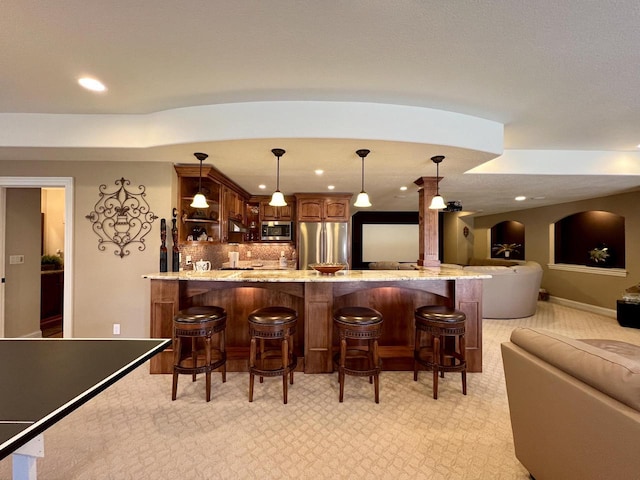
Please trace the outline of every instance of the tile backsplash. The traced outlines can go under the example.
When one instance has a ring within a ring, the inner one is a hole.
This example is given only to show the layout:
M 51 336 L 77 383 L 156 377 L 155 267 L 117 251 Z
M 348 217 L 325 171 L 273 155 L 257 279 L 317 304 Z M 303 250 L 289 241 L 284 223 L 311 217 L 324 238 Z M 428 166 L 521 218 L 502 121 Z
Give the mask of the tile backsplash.
M 180 270 L 189 270 L 193 267 L 186 264 L 186 256 L 190 254 L 192 261 L 205 260 L 210 261 L 212 270 L 221 268 L 223 263 L 228 261 L 228 253 L 231 251 L 239 251 L 240 261 L 250 261 L 271 260 L 276 261 L 280 256 L 281 251 L 284 251 L 285 256 L 288 260 L 292 260 L 294 254 L 295 248 L 292 244 L 286 243 L 254 243 L 232 244 L 223 244 L 213 243 L 209 244 L 205 242 L 197 243 L 193 243 L 183 244 L 179 247 L 181 254 Z

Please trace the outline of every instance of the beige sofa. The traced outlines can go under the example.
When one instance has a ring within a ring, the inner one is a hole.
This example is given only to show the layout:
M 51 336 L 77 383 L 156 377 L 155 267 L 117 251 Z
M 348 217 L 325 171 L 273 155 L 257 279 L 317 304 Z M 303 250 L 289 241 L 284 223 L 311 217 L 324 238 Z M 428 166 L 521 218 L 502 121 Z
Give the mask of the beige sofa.
M 464 271 L 485 273 L 491 275 L 490 279 L 483 280 L 483 294 L 482 298 L 483 306 L 483 318 L 494 318 L 499 319 L 528 317 L 535 314 L 542 277 L 542 267 L 537 262 L 527 261 L 523 263 L 510 266 L 480 265 L 472 265 L 463 267 Z
M 517 328 L 511 333 L 511 341 L 501 345 L 516 457 L 536 480 L 557 479 L 613 479 L 620 480 L 640 478 L 640 347 L 621 342 L 601 340 L 577 340 L 547 331 L 528 328 Z
M 377 262 L 370 262 L 368 266 L 369 270 L 414 270 L 418 267 L 416 263 L 407 263 L 392 261 L 379 261 Z

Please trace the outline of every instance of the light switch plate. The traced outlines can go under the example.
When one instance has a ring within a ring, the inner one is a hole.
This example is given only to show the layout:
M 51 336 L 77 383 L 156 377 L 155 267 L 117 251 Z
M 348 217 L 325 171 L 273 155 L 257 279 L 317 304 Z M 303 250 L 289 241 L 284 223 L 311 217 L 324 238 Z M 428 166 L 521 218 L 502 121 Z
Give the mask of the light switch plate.
M 9 264 L 23 264 L 24 262 L 24 255 L 10 255 L 9 260 Z

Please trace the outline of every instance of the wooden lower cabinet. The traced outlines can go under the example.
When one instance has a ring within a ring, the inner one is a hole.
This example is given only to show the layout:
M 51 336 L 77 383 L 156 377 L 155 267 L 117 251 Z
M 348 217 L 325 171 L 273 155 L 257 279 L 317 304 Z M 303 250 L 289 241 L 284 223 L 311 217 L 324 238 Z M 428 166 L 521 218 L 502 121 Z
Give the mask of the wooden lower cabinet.
M 379 345 L 384 370 L 412 370 L 414 337 L 413 312 L 418 306 L 444 304 L 463 310 L 467 317 L 466 349 L 469 372 L 482 372 L 482 320 L 481 315 L 482 279 L 459 279 L 455 280 L 436 280 L 344 282 L 244 282 L 216 280 L 151 280 L 151 336 L 157 338 L 171 338 L 173 317 L 179 308 L 200 305 L 216 305 L 225 308 L 228 314 L 226 335 L 227 357 L 227 371 L 247 371 L 249 352 L 248 314 L 254 309 L 269 305 L 280 305 L 295 309 L 299 316 L 293 347 L 299 359 L 298 368 L 306 373 L 329 373 L 333 371 L 332 357 L 338 350 L 338 341 L 333 332 L 332 313 L 337 308 L 350 305 L 369 306 L 383 313 L 384 323 Z M 171 373 L 173 349 L 166 349 L 151 360 L 151 373 Z
M 40 328 L 43 330 L 54 327 L 62 327 L 63 313 L 64 281 L 64 270 L 57 270 L 55 271 L 41 271 L 41 289 L 40 312 Z

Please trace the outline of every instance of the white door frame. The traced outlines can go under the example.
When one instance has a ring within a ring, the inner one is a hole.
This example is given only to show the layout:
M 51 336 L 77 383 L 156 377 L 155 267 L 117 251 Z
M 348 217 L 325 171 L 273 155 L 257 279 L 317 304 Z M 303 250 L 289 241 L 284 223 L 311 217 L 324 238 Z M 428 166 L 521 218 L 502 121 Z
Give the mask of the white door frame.
M 74 196 L 74 177 L 0 177 L 0 195 L 2 199 L 0 203 L 0 245 L 1 249 L 0 258 L 4 269 L 4 249 L 5 215 L 4 188 L 65 188 L 65 214 L 64 237 L 64 279 L 63 334 L 65 338 L 73 338 L 73 268 L 74 252 L 73 248 Z M 4 338 L 5 334 L 4 307 L 4 288 L 0 288 L 0 338 Z
M 6 230 L 5 225 L 6 211 L 5 207 L 6 199 L 6 189 L 0 186 L 0 277 L 2 281 L 0 285 L 0 338 L 4 338 L 5 326 L 4 313 L 5 283 L 4 285 L 5 277 L 5 265 L 4 261 L 5 255 L 5 240 Z

